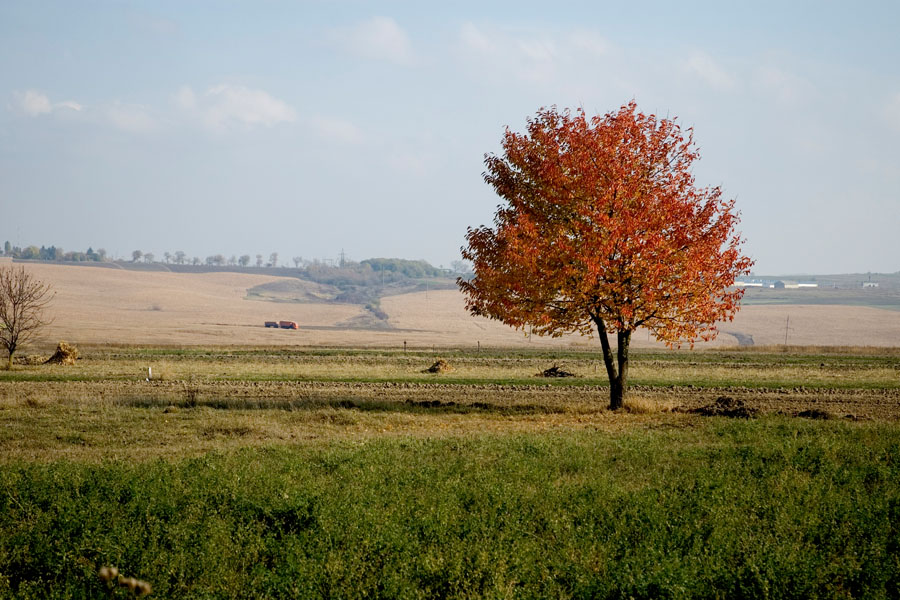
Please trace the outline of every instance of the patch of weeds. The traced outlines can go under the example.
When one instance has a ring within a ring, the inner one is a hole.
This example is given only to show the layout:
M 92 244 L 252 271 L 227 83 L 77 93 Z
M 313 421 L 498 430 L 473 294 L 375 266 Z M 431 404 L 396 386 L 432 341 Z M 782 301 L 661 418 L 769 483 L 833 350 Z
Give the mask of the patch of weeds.
M 200 387 L 192 376 L 189 380 L 184 383 L 184 405 L 188 408 L 194 408 L 198 405 L 200 393 Z
M 834 415 L 826 411 L 819 409 L 809 409 L 797 413 L 798 417 L 811 419 L 818 420 L 826 420 L 834 418 Z
M 203 429 L 201 435 L 207 438 L 211 438 L 220 436 L 225 437 L 244 437 L 253 433 L 255 429 L 245 426 L 210 426 Z
M 720 396 L 713 404 L 689 410 L 688 412 L 705 416 L 722 416 L 732 418 L 750 418 L 758 415 L 759 410 L 745 405 L 744 401 L 728 396 Z

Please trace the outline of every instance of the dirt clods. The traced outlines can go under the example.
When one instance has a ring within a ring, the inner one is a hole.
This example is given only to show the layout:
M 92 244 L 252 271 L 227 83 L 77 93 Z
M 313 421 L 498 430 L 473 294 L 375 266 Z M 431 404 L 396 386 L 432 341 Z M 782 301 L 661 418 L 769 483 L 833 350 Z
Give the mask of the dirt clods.
M 78 357 L 78 351 L 76 347 L 63 341 L 60 341 L 54 354 L 44 362 L 47 364 L 74 365 Z
M 727 396 L 721 396 L 716 399 L 715 403 L 705 406 L 689 410 L 688 412 L 705 416 L 722 416 L 734 418 L 749 418 L 754 417 L 758 414 L 759 410 L 745 405 L 744 401 Z
M 545 377 L 574 377 L 577 376 L 573 373 L 565 370 L 558 365 L 554 365 L 538 374 L 538 376 Z

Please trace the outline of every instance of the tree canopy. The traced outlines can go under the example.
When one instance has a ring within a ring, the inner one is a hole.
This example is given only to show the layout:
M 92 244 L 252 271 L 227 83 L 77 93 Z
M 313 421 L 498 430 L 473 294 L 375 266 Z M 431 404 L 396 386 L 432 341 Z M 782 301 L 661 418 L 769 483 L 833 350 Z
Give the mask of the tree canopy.
M 542 109 L 528 121 L 526 133 L 505 130 L 502 155 L 486 155 L 484 178 L 505 202 L 498 207 L 492 227 L 469 228 L 461 255 L 473 263 L 474 278 L 458 281 L 467 298 L 469 311 L 521 328 L 530 326 L 535 334 L 558 336 L 570 332 L 599 335 L 611 386 L 611 407 L 618 408 L 624 399 L 630 334 L 641 326 L 670 346 L 715 338 L 717 321 L 733 319 L 744 290 L 732 287 L 736 277 L 749 272 L 752 261 L 741 253 L 742 239 L 735 229 L 739 220 L 733 200 L 724 198 L 720 187 L 697 188 L 690 166 L 700 157 L 690 129 L 683 131 L 675 120 L 642 114 L 633 102 L 605 115 L 588 118 L 583 110 Z M 607 334 L 617 334 L 617 366 Z

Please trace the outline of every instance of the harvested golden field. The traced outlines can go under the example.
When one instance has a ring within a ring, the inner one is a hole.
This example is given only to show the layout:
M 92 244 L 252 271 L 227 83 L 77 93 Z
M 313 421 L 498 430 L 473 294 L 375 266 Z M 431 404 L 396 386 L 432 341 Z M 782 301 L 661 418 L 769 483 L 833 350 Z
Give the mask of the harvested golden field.
M 45 352 L 62 339 L 78 345 L 281 345 L 383 347 L 439 348 L 456 347 L 593 348 L 597 340 L 575 336 L 556 338 L 530 337 L 496 322 L 470 316 L 465 310 L 462 294 L 450 289 L 383 297 L 380 308 L 388 315 L 387 328 L 367 327 L 366 311 L 360 305 L 325 303 L 288 303 L 246 299 L 247 290 L 258 285 L 282 281 L 286 278 L 240 273 L 178 273 L 40 264 L 29 264 L 26 268 L 53 285 L 56 295 L 48 315 L 54 319 L 35 346 Z M 900 346 L 900 311 L 851 306 L 803 305 L 746 305 L 733 322 L 722 324 L 718 340 L 700 346 L 773 345 L 784 343 L 786 324 L 789 345 L 844 346 Z M 300 331 L 263 328 L 265 320 L 294 320 L 301 324 Z M 632 339 L 634 347 L 662 347 L 639 330 Z
M 280 304 L 245 300 L 246 290 L 252 286 L 279 280 L 274 277 L 248 274 L 224 273 L 182 274 L 178 273 L 130 271 L 121 269 L 30 264 L 27 268 L 52 285 L 56 295 L 48 312 L 54 323 L 44 331 L 43 344 L 49 346 L 61 339 L 77 344 L 162 344 L 183 345 L 206 344 L 288 344 L 311 343 L 296 331 L 265 329 L 262 324 L 267 320 L 294 320 L 304 324 L 333 325 L 361 313 L 359 306 L 334 304 Z

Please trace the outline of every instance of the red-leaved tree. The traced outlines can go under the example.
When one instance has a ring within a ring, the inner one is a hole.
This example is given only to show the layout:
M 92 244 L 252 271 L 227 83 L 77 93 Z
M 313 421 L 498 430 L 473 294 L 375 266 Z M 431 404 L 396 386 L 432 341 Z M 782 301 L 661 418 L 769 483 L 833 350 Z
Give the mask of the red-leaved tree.
M 683 131 L 675 121 L 641 113 L 633 101 L 614 112 L 588 119 L 583 110 L 542 109 L 529 121 L 526 134 L 505 131 L 502 156 L 486 155 L 484 178 L 506 202 L 497 209 L 493 227 L 469 228 L 462 256 L 473 263 L 474 278 L 459 281 L 471 313 L 499 320 L 520 329 L 530 325 L 535 334 L 557 336 L 567 333 L 598 334 L 610 384 L 610 409 L 621 408 L 626 392 L 631 332 L 642 326 L 670 346 L 715 338 L 717 321 L 732 320 L 744 291 L 733 287 L 736 277 L 749 272 L 752 261 L 741 253 L 742 239 L 735 229 L 739 219 L 732 200 L 724 199 L 719 187 L 697 188 L 690 168 L 699 155 L 689 130 Z M 608 334 L 616 336 L 615 356 Z

